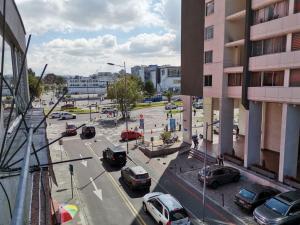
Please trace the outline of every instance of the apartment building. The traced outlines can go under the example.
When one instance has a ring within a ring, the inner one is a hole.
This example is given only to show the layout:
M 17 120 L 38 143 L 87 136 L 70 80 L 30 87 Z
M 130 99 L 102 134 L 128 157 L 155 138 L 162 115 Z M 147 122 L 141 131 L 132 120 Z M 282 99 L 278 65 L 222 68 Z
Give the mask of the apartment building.
M 204 109 L 204 121 L 210 124 L 214 121 L 219 120 L 219 135 L 214 135 L 214 128 L 210 125 L 206 139 L 217 146 L 212 154 L 224 154 L 233 155 L 241 160 L 246 168 L 257 166 L 274 173 L 276 179 L 282 182 L 288 177 L 300 178 L 300 12 L 300 0 L 205 0 L 205 6 L 198 15 L 204 14 L 203 85 Z M 234 124 L 239 127 L 240 138 L 236 141 L 233 133 Z

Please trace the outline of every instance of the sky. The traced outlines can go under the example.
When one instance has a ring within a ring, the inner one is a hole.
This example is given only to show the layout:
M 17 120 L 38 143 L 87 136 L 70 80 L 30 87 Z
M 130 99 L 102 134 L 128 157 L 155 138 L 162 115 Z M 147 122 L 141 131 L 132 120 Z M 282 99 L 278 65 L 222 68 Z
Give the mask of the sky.
M 28 54 L 28 66 L 38 73 L 42 70 L 43 66 L 48 63 L 47 72 L 62 75 L 88 75 L 102 71 L 118 72 L 121 68 L 106 65 L 110 62 L 121 65 L 125 60 L 127 72 L 130 72 L 130 67 L 137 65 L 145 65 L 154 64 L 163 65 L 167 64 L 174 65 L 180 65 L 180 22 L 181 0 L 15 0 L 24 23 L 27 35 L 31 34 L 32 38 Z

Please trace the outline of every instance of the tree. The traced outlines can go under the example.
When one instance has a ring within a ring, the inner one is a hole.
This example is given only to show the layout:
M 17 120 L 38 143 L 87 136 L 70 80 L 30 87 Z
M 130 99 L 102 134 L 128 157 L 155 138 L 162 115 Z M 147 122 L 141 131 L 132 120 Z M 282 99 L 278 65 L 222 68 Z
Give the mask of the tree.
M 125 110 L 127 107 L 127 111 L 130 107 L 130 106 L 136 104 L 136 102 L 142 98 L 142 92 L 140 87 L 136 79 L 131 76 L 127 76 L 127 89 L 125 89 L 125 77 L 121 76 L 117 81 L 112 84 L 111 83 L 108 87 L 108 91 L 107 96 L 109 99 L 116 100 L 118 107 L 122 114 L 122 117 L 125 118 Z
M 172 99 L 173 93 L 169 90 L 167 91 L 166 91 L 164 95 L 167 97 L 169 103 L 170 101 L 171 103 L 171 97 Z
M 153 82 L 151 80 L 147 80 L 145 83 L 145 88 L 144 88 L 147 95 L 152 96 L 155 94 L 155 88 Z
M 31 69 L 28 69 L 28 75 L 29 89 L 30 95 L 31 95 L 38 98 L 40 97 L 43 90 L 42 83 L 42 81 L 36 89 L 36 87 L 38 83 L 39 78 L 35 76 L 35 72 Z

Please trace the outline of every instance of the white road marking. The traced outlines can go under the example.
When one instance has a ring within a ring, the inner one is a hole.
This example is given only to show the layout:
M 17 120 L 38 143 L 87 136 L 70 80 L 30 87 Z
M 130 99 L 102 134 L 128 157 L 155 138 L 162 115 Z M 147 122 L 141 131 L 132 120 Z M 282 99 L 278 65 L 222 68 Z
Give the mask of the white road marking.
M 103 200 L 102 191 L 101 189 L 98 189 L 92 177 L 90 177 L 90 180 L 95 190 L 92 192 L 102 201 Z
M 83 165 L 86 167 L 87 167 L 87 162 L 88 164 L 87 160 L 82 160 L 81 163 Z M 83 158 L 81 154 L 80 155 L 81 160 Z

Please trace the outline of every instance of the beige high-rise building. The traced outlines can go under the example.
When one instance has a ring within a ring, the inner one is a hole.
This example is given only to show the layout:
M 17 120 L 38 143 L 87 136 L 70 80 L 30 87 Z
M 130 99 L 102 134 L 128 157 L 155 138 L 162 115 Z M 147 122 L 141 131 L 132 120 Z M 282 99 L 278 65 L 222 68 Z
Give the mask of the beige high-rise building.
M 217 119 L 221 122 L 214 127 L 209 127 L 207 139 L 213 143 L 212 154 L 233 154 L 243 162 L 244 167 L 248 168 L 254 165 L 260 165 L 268 171 L 273 171 L 277 179 L 282 182 L 287 176 L 300 178 L 300 0 L 205 0 L 205 6 L 202 10 L 205 15 L 204 23 L 203 84 L 204 122 L 211 123 Z M 234 134 L 238 126 L 240 137 L 237 141 Z M 189 105 L 191 101 L 187 96 L 185 106 Z M 184 117 L 192 117 L 188 109 Z M 188 77 L 183 73 L 182 80 Z M 183 0 L 182 5 L 186 4 Z

